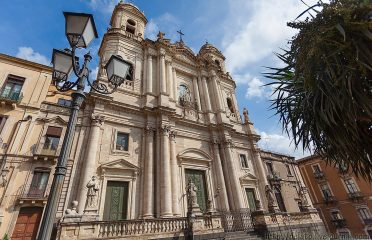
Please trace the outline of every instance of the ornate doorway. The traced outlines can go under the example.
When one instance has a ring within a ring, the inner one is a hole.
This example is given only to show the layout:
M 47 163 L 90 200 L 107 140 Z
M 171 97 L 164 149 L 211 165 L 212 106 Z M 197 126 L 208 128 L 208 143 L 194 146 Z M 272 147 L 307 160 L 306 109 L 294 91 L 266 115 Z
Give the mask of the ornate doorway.
M 128 203 L 128 191 L 129 183 L 127 182 L 113 181 L 109 181 L 108 180 L 107 185 L 104 210 L 103 219 L 106 220 L 123 220 L 127 219 Z
M 43 210 L 43 208 L 41 207 L 24 207 L 20 209 L 20 210 L 12 236 L 11 240 L 31 240 L 36 239 L 37 232 L 39 227 L 39 223 L 40 223 Z
M 256 209 L 256 199 L 255 192 L 253 188 L 246 188 L 245 190 L 246 192 L 249 208 L 251 211 L 255 211 Z
M 188 183 L 190 179 L 193 182 L 197 188 L 197 202 L 202 212 L 206 212 L 206 205 L 208 196 L 206 186 L 205 175 L 205 171 L 199 170 L 189 169 L 185 169 L 186 183 Z

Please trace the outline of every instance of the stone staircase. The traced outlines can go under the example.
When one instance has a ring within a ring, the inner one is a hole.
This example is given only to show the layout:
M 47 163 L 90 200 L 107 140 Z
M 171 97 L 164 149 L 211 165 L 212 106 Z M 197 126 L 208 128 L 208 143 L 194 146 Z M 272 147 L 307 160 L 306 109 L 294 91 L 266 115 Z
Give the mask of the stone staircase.
M 244 231 L 237 231 L 235 232 L 227 232 L 225 236 L 225 240 L 261 240 L 264 238 L 259 237 L 255 232 L 251 231 L 248 232 Z

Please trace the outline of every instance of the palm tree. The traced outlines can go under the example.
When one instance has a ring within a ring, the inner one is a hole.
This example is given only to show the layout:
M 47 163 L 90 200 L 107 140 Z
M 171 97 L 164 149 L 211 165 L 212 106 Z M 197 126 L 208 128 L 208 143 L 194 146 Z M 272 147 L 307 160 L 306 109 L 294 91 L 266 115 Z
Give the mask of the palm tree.
M 299 31 L 289 43 L 289 48 L 275 55 L 284 63 L 284 67 L 275 68 L 270 66 L 264 76 L 274 81 L 267 84 L 274 87 L 275 98 L 272 103 L 272 107 L 280 119 L 283 128 L 292 139 L 296 147 L 311 150 L 322 157 L 329 163 L 352 169 L 354 173 L 372 181 L 372 34 L 372 0 L 331 0 L 329 4 L 320 2 L 300 15 L 306 13 L 311 15 L 306 20 L 289 22 L 288 26 Z M 315 7 L 320 7 L 322 11 L 317 11 Z

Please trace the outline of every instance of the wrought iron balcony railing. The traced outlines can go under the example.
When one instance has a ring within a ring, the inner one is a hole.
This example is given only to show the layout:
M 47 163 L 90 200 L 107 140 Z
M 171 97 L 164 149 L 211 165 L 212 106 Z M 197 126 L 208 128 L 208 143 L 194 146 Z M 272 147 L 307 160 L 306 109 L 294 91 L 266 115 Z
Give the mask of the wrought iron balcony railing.
M 22 100 L 23 96 L 22 92 L 16 92 L 8 94 L 4 93 L 4 89 L 0 94 L 0 101 L 5 101 L 11 103 L 18 103 Z
M 35 156 L 53 157 L 58 157 L 60 150 L 60 148 L 58 144 L 57 146 L 51 145 L 47 145 L 44 143 L 40 143 L 35 146 L 33 154 Z
M 358 191 L 356 192 L 349 192 L 348 194 L 350 199 L 352 200 L 356 200 L 363 199 L 363 195 L 362 192 Z
M 332 195 L 328 196 L 325 196 L 324 199 L 325 203 L 329 204 L 327 203 L 333 203 L 337 201 L 335 197 L 336 196 L 330 196 Z
M 346 219 L 341 218 L 339 219 L 332 219 L 332 221 L 333 225 L 337 228 L 344 228 L 346 225 Z
M 24 185 L 23 185 L 17 193 L 16 195 L 18 200 L 46 200 L 48 197 L 50 190 L 50 184 L 26 184 Z

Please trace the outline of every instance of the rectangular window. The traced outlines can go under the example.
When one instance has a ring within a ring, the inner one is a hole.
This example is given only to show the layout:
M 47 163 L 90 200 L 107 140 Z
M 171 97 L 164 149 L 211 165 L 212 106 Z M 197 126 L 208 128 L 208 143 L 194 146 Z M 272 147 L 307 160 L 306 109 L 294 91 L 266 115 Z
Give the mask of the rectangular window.
M 238 156 L 240 157 L 241 167 L 244 168 L 249 168 L 248 162 L 246 156 L 247 155 L 241 154 Z
M 24 82 L 24 78 L 15 76 L 13 75 L 9 75 L 2 89 L 0 94 L 1 98 L 4 98 L 12 100 L 17 100 L 20 98 L 21 92 L 22 87 Z
M 43 171 L 35 171 L 33 175 L 32 181 L 28 192 L 28 197 L 44 197 L 45 190 L 48 182 L 49 176 L 49 172 Z
M 62 128 L 60 127 L 49 126 L 46 133 L 45 137 L 45 141 L 42 148 L 42 154 L 50 155 L 54 155 L 56 153 L 62 132 Z
M 348 193 L 354 193 L 358 192 L 358 189 L 354 181 L 352 180 L 354 179 L 346 179 L 348 180 L 344 180 Z
M 57 104 L 62 106 L 69 107 L 71 106 L 71 100 L 63 99 L 64 98 L 59 98 Z
M 321 169 L 320 169 L 319 165 L 314 165 L 312 166 L 314 173 L 320 173 L 321 171 Z
M 366 208 L 359 208 L 358 211 L 359 214 L 363 220 L 371 219 L 372 218 L 370 213 L 368 209 Z
M 268 171 L 269 174 L 273 174 L 274 170 L 273 171 L 273 166 L 272 162 L 268 162 L 266 163 Z
M 286 164 L 287 173 L 290 177 L 292 175 L 291 168 L 290 170 L 290 165 Z
M 333 220 L 337 220 L 342 219 L 342 218 L 339 212 L 337 211 L 332 211 L 331 213 L 331 217 Z
M 128 151 L 128 144 L 129 138 L 129 134 L 120 132 L 117 133 L 116 146 L 116 150 L 127 151 Z
M 327 198 L 332 196 L 330 189 L 328 185 L 329 184 L 322 184 L 320 187 L 324 197 Z
M 0 116 L 0 132 L 1 134 L 2 130 L 4 127 L 7 117 L 3 116 Z

